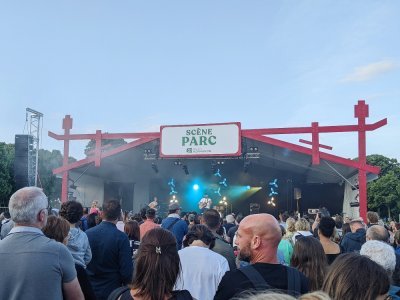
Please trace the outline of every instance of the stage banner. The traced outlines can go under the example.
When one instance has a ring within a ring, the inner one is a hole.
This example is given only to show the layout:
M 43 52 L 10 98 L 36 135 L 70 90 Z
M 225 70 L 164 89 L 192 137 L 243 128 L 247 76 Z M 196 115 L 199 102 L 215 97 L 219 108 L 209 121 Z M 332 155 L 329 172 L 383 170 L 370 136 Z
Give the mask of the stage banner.
M 241 125 L 238 121 L 234 123 L 208 124 L 192 125 L 185 125 L 163 126 L 160 127 L 161 134 L 160 153 L 160 157 L 195 157 L 218 156 L 237 156 L 241 155 Z

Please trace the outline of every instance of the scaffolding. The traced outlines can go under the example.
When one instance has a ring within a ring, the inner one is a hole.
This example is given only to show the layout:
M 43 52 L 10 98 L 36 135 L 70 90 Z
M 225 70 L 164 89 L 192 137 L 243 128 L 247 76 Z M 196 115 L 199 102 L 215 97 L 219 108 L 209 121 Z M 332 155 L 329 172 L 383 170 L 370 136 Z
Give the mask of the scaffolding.
M 26 108 L 26 121 L 30 123 L 28 123 L 28 134 L 33 138 L 29 141 L 28 150 L 28 176 L 29 186 L 37 186 L 38 172 L 38 163 L 40 144 L 40 139 L 42 131 L 42 122 L 43 114 L 37 111 L 30 108 Z

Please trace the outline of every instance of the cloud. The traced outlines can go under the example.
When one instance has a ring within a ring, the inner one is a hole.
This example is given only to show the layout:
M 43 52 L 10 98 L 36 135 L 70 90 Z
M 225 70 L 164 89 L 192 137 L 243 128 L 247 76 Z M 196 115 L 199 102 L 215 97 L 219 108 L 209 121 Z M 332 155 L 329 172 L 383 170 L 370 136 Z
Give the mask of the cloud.
M 387 60 L 383 60 L 383 61 L 372 63 L 364 66 L 356 67 L 353 72 L 344 77 L 340 82 L 358 82 L 367 81 L 372 79 L 382 74 L 386 73 L 399 67 L 399 64 L 393 61 Z

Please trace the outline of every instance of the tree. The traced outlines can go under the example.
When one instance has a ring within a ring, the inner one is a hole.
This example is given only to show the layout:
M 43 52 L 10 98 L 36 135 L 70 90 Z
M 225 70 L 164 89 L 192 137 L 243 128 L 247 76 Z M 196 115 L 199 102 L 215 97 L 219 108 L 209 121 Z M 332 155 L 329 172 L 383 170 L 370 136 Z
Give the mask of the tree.
M 8 206 L 8 201 L 11 195 L 15 191 L 14 176 L 14 162 L 15 152 L 13 144 L 7 144 L 3 142 L 0 142 L 0 206 Z
M 119 146 L 123 145 L 127 143 L 124 139 L 103 139 L 101 145 L 108 150 L 110 150 Z M 86 156 L 92 156 L 95 148 L 96 141 L 94 140 L 90 140 L 86 146 L 84 152 Z
M 391 159 L 381 155 L 371 155 L 367 157 L 367 161 L 369 164 L 381 167 L 381 171 L 377 180 L 368 183 L 367 189 L 368 193 L 368 208 L 372 210 L 377 210 L 381 212 L 381 216 L 385 216 L 389 217 L 393 215 L 397 216 L 400 212 L 400 165 L 396 159 Z
M 43 188 L 44 193 L 45 193 L 50 201 L 61 197 L 61 178 L 57 178 L 57 176 L 52 173 L 52 170 L 56 168 L 61 166 L 63 161 L 63 156 L 59 150 L 54 150 L 50 151 L 42 149 L 39 150 L 38 167 L 38 186 Z

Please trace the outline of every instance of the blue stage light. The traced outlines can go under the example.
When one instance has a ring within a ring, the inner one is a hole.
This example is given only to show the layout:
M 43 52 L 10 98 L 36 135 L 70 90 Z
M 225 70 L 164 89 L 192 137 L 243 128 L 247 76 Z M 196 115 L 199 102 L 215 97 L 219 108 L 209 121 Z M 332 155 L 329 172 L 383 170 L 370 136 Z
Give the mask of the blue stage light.
M 246 189 L 249 190 L 252 188 L 250 186 L 246 186 Z
M 196 191 L 199 189 L 199 185 L 198 184 L 194 184 L 193 186 L 193 190 L 197 190 Z

